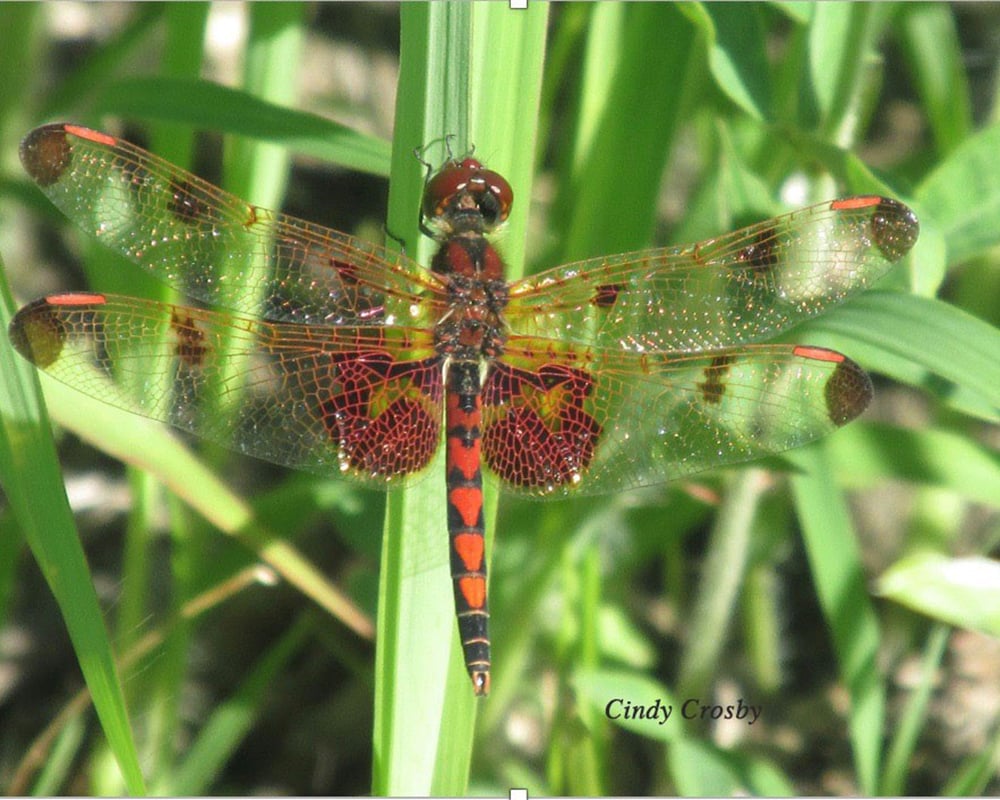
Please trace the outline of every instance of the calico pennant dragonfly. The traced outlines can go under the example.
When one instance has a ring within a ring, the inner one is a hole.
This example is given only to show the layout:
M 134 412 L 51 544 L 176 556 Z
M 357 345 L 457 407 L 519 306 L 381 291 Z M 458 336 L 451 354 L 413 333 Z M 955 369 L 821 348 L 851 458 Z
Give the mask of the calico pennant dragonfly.
M 873 395 L 869 377 L 847 357 L 822 347 L 755 343 L 821 312 L 874 282 L 911 249 L 919 230 L 910 209 L 893 199 L 865 195 L 823 203 L 695 244 L 591 259 L 507 283 L 502 258 L 486 237 L 508 217 L 514 193 L 503 177 L 470 158 L 450 160 L 425 183 L 422 224 L 440 243 L 429 271 L 406 256 L 326 228 L 255 207 L 121 139 L 71 124 L 53 124 L 29 132 L 19 151 L 26 170 L 52 202 L 86 231 L 167 283 L 219 311 L 98 293 L 50 294 L 20 309 L 9 328 L 16 350 L 54 377 L 114 406 L 164 422 L 252 456 L 388 490 L 421 476 L 444 438 L 452 576 L 460 637 L 476 694 L 489 692 L 490 672 L 482 488 L 484 471 L 511 491 L 534 497 L 621 491 L 779 452 L 812 441 L 857 417 Z

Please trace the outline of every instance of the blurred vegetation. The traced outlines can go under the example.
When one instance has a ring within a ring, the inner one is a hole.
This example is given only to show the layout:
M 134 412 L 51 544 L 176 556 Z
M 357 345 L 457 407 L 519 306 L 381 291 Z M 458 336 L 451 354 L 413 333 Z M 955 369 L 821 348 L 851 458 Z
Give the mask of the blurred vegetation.
M 794 339 L 841 349 L 874 374 L 877 396 L 867 416 L 823 442 L 770 462 L 613 497 L 539 503 L 501 498 L 491 576 L 495 670 L 493 695 L 478 705 L 470 768 L 460 755 L 448 767 L 473 794 L 500 794 L 521 785 L 534 794 L 996 794 L 1000 789 L 1000 517 L 1000 332 L 1000 174 L 997 78 L 1000 8 L 992 4 L 560 4 L 549 8 L 546 56 L 535 64 L 542 82 L 532 188 L 516 184 L 519 210 L 529 210 L 528 270 L 576 258 L 708 237 L 803 204 L 851 193 L 887 193 L 913 206 L 921 220 L 921 239 L 909 258 L 877 289 L 794 331 Z M 74 517 L 56 512 L 65 505 L 50 443 L 25 437 L 23 397 L 0 395 L 6 436 L 0 469 L 0 787 L 17 794 L 153 792 L 167 794 L 366 794 L 372 790 L 374 646 L 363 634 L 375 616 L 384 500 L 380 494 L 207 451 L 192 461 L 163 434 L 47 393 L 58 428 L 59 461 Z M 31 188 L 14 155 L 20 137 L 35 125 L 58 118 L 116 131 L 261 203 L 368 238 L 383 237 L 399 51 L 444 48 L 447 42 L 402 26 L 394 4 L 24 4 L 2 5 L 0 250 L 18 304 L 59 287 L 158 292 L 137 271 L 119 272 Z M 523 57 L 497 29 L 469 89 L 476 98 Z M 701 704 L 761 706 L 758 722 L 680 720 L 680 707 L 689 697 Z M 614 697 L 674 705 L 665 725 L 606 718 Z M 240 174 L 249 142 L 269 144 L 266 178 Z M 1 365 L 8 390 L 32 374 L 4 345 Z M 445 559 L 443 520 L 429 520 L 428 565 Z M 74 563 L 78 536 L 90 567 L 68 591 L 58 586 Z M 112 633 L 110 650 L 90 612 L 91 580 Z M 415 704 L 424 688 L 416 685 L 391 701 Z M 109 665 L 119 655 L 124 704 Z M 82 689 L 82 671 L 95 695 L 96 717 Z

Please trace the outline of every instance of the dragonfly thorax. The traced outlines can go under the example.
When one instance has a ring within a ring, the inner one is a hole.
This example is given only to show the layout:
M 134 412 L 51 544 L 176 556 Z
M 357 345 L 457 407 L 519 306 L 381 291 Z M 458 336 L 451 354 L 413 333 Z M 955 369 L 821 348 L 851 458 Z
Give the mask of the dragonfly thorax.
M 498 253 L 483 235 L 465 234 L 447 237 L 432 261 L 432 270 L 447 280 L 448 309 L 435 326 L 435 343 L 438 352 L 456 359 L 473 361 L 482 358 L 495 358 L 502 354 L 507 328 L 502 315 L 509 298 L 509 287 L 503 277 L 504 265 Z
M 499 312 L 484 306 L 473 304 L 455 306 L 435 325 L 435 349 L 440 354 L 459 361 L 478 361 L 482 359 L 495 359 L 503 354 L 506 335 L 504 322 Z

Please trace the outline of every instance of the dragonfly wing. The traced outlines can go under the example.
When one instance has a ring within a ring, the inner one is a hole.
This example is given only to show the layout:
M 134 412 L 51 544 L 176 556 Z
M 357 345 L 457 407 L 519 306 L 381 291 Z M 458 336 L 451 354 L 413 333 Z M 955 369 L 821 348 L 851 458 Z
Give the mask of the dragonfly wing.
M 511 489 L 534 496 L 564 493 L 601 494 L 664 482 L 714 468 L 748 461 L 803 445 L 832 431 L 859 415 L 871 400 L 872 386 L 866 374 L 852 360 L 825 348 L 789 345 L 752 345 L 696 355 L 557 349 L 552 341 L 514 338 L 503 360 L 493 364 L 484 389 L 482 449 L 487 466 Z
M 52 124 L 33 130 L 22 141 L 20 152 L 25 169 L 54 204 L 85 231 L 183 293 L 212 305 L 280 321 L 354 325 L 419 324 L 444 297 L 444 289 L 436 277 L 405 256 L 319 225 L 256 207 L 140 148 L 109 135 L 68 124 Z
M 823 311 L 878 280 L 911 249 L 919 231 L 916 217 L 905 205 L 890 199 L 867 195 L 819 204 L 693 245 L 610 256 L 562 266 L 512 284 L 506 318 L 513 333 L 526 336 L 549 336 L 580 345 L 637 353 L 715 350 L 767 338 Z
M 439 443 L 443 392 L 441 364 L 428 333 L 412 329 L 278 324 L 209 311 L 113 295 L 78 293 L 48 296 L 20 309 L 10 324 L 10 338 L 18 351 L 53 377 L 103 402 L 171 425 L 240 452 L 291 467 L 346 476 L 374 487 L 396 485 L 428 465 Z

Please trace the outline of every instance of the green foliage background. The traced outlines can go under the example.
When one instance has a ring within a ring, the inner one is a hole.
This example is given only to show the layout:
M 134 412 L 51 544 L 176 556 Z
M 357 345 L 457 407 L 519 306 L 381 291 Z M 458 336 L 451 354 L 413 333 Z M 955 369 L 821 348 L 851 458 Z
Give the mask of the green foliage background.
M 59 461 L 30 369 L 1 344 L 0 660 L 13 676 L 0 707 L 0 786 L 16 793 L 503 793 L 514 784 L 537 794 L 656 794 L 995 793 L 1000 789 L 1000 618 L 998 410 L 1000 406 L 1000 176 L 995 6 L 920 4 L 541 4 L 523 13 L 496 4 L 408 4 L 396 6 L 254 4 L 245 9 L 245 36 L 230 43 L 220 7 L 198 4 L 3 5 L 6 48 L 0 59 L 0 249 L 19 304 L 56 286 L 166 295 L 65 224 L 28 183 L 14 157 L 19 137 L 36 124 L 58 118 L 127 133 L 178 164 L 195 164 L 242 196 L 350 231 L 380 237 L 389 174 L 391 226 L 414 223 L 421 174 L 408 152 L 464 123 L 479 155 L 514 181 L 518 212 L 501 244 L 516 269 L 656 244 L 697 240 L 808 202 L 851 193 L 891 194 L 913 206 L 922 222 L 919 245 L 880 287 L 792 333 L 796 340 L 842 349 L 876 376 L 877 398 L 867 416 L 827 440 L 771 463 L 617 497 L 537 504 L 500 499 L 491 577 L 496 672 L 492 697 L 474 705 L 455 652 L 440 677 L 408 683 L 385 664 L 413 665 L 455 642 L 446 585 L 428 605 L 377 617 L 376 606 L 437 575 L 446 559 L 442 517 L 428 505 L 441 488 L 432 478 L 411 497 L 381 496 L 183 445 L 165 432 L 45 382 L 45 404 L 59 424 Z M 638 702 L 752 703 L 765 709 L 756 725 L 608 720 L 604 708 L 614 696 Z M 393 99 L 391 74 L 401 49 L 405 70 Z M 226 134 L 198 148 L 192 133 Z M 287 180 L 289 161 L 313 167 Z M 85 507 L 80 486 L 102 487 Z M 73 696 L 83 676 L 92 696 Z

